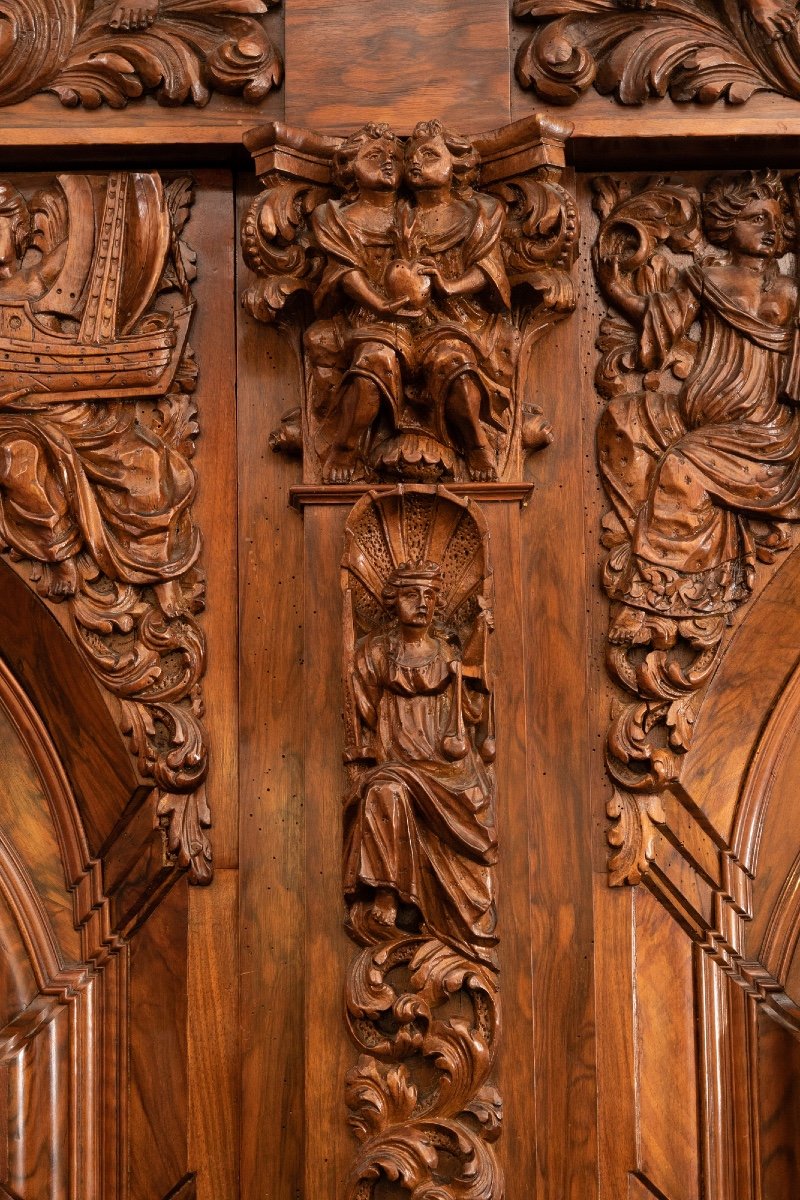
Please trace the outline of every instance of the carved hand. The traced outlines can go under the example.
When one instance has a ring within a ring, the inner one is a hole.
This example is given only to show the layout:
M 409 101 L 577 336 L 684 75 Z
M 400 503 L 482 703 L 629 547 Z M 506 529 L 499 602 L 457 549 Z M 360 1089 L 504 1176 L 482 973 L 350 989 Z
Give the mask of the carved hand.
M 780 40 L 792 31 L 798 19 L 797 5 L 789 0 L 743 0 L 743 6 L 749 13 L 755 23 L 760 27 L 770 40 Z
M 631 320 L 642 320 L 646 307 L 646 301 L 631 291 L 623 281 L 617 256 L 602 254 L 596 246 L 593 251 L 594 265 L 599 284 L 609 299 L 614 304 Z
M 152 26 L 158 14 L 159 8 L 159 0 L 134 0 L 128 3 L 122 2 L 116 6 L 109 21 L 109 28 L 115 31 L 127 32 L 144 30 Z

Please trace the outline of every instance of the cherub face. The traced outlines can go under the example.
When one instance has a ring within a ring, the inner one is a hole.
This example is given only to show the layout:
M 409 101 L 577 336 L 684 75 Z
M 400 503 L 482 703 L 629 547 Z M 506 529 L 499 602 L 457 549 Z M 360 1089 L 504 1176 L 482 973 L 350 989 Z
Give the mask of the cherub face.
M 731 232 L 729 244 L 732 249 L 741 253 L 756 257 L 769 258 L 781 253 L 781 241 L 782 215 L 780 203 L 776 200 L 766 198 L 751 201 L 739 214 Z
M 408 182 L 413 189 L 425 189 L 446 186 L 451 182 L 453 174 L 453 159 L 441 136 L 437 134 L 435 138 L 409 143 L 406 148 L 405 169 Z
M 367 140 L 360 148 L 353 163 L 353 172 L 358 188 L 372 190 L 395 191 L 399 186 L 402 169 L 402 160 L 399 146 L 391 139 L 385 138 Z
M 429 627 L 433 619 L 436 605 L 436 589 L 424 584 L 406 584 L 397 589 L 395 604 L 396 615 L 400 624 L 410 627 Z

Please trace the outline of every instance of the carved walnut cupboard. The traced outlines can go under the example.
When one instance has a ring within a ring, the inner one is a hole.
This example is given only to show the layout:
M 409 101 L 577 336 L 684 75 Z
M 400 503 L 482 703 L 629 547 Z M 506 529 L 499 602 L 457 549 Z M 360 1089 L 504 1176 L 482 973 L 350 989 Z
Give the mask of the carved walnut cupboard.
M 800 1175 L 800 8 L 793 0 L 292 0 L 0 0 L 0 1199 L 52 1200 L 798 1200 Z

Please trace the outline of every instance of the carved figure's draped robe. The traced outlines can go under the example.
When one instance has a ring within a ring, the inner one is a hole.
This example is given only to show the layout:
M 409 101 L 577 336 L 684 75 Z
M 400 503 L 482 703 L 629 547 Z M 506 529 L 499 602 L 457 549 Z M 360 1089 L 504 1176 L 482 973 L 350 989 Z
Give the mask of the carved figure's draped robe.
M 463 688 L 463 709 L 467 730 L 468 754 L 454 762 L 443 753 L 442 742 L 450 724 L 455 696 L 454 649 L 439 639 L 437 652 L 423 665 L 408 667 L 401 664 L 401 642 L 396 633 L 370 635 L 356 647 L 353 681 L 358 717 L 368 731 L 371 753 L 378 764 L 366 771 L 348 800 L 345 817 L 344 890 L 351 897 L 363 886 L 392 889 L 405 903 L 417 906 L 430 933 L 478 953 L 494 945 L 495 916 L 490 869 L 497 857 L 491 778 L 474 745 L 473 724 L 480 718 L 483 696 L 470 697 L 467 687 Z
M 337 299 L 346 314 L 317 322 L 308 342 L 314 362 L 314 345 L 324 345 L 327 355 L 315 355 L 323 369 L 335 360 L 342 375 L 349 371 L 372 378 L 391 408 L 395 424 L 402 424 L 404 385 L 415 376 L 423 377 L 433 409 L 435 433 L 443 442 L 448 440 L 443 406 L 449 389 L 459 375 L 469 373 L 479 382 L 484 398 L 483 420 L 501 429 L 506 428 L 519 336 L 505 310 L 510 307 L 510 288 L 502 258 L 501 239 L 505 215 L 500 201 L 482 193 L 461 201 L 454 222 L 434 239 L 423 241 L 414 232 L 414 210 L 401 201 L 399 207 L 411 232 L 407 246 L 391 245 L 389 236 L 368 231 L 352 221 L 346 204 L 331 200 L 316 210 L 312 219 L 316 238 L 329 260 L 314 300 L 321 314 L 329 310 L 344 277 L 352 270 L 360 270 L 379 293 L 391 298 L 385 287 L 386 270 L 392 260 L 416 261 L 432 258 L 445 278 L 456 280 L 477 266 L 485 276 L 486 286 L 479 295 L 444 297 L 431 294 L 420 317 L 384 318 L 346 296 Z
M 102 571 L 111 579 L 130 584 L 151 584 L 178 577 L 195 561 L 199 551 L 199 535 L 188 513 L 197 485 L 190 463 L 155 433 L 138 423 L 135 405 L 126 402 L 38 404 L 34 399 L 14 405 L 21 411 L 0 411 L 0 537 L 18 553 L 38 561 L 59 562 L 79 552 L 85 545 Z
M 121 583 L 147 585 L 177 578 L 195 561 L 199 552 L 199 533 L 193 524 L 189 511 L 196 489 L 196 477 L 188 460 L 154 431 L 139 422 L 135 402 L 102 399 L 96 404 L 84 401 L 54 403 L 35 395 L 10 398 L 0 393 L 0 538 L 20 556 L 52 563 L 61 562 L 87 548 L 96 564 L 110 578 Z M 35 271 L 23 271 L 4 283 L 0 296 L 28 300 L 36 310 L 36 301 L 46 286 Z
M 740 309 L 700 268 L 691 267 L 674 291 L 649 297 L 641 338 L 641 361 L 647 367 L 662 367 L 678 340 L 687 333 L 700 305 L 701 333 L 694 366 L 677 396 L 654 391 L 616 397 L 607 408 L 598 432 L 600 465 L 616 512 L 630 539 L 609 556 L 605 581 L 614 599 L 676 618 L 729 613 L 749 592 L 754 560 L 753 536 L 747 518 L 800 520 L 800 413 L 781 400 L 783 381 L 796 374 L 794 328 L 770 324 Z

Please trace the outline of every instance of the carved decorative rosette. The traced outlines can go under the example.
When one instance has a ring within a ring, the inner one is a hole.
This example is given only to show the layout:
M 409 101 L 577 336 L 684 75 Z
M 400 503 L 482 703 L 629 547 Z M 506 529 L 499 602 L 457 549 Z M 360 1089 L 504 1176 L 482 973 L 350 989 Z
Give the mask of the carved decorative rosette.
M 388 491 L 365 493 L 348 518 L 343 566 L 345 715 L 349 788 L 345 801 L 344 887 L 348 933 L 361 948 L 348 967 L 345 998 L 348 1029 L 361 1055 L 345 1080 L 351 1127 L 360 1144 L 344 1192 L 352 1200 L 411 1192 L 440 1200 L 501 1200 L 503 1177 L 492 1145 L 500 1134 L 502 1103 L 491 1077 L 500 1027 L 494 876 L 496 858 L 493 697 L 488 642 L 492 627 L 492 584 L 485 522 L 476 507 L 435 486 L 404 485 Z
M 792 543 L 791 523 L 800 520 L 800 349 L 795 260 L 797 181 L 784 182 L 776 171 L 760 171 L 714 178 L 701 190 L 660 178 L 636 186 L 605 177 L 594 181 L 600 228 L 593 255 L 598 283 L 616 310 L 601 323 L 596 384 L 607 402 L 598 429 L 598 461 L 611 508 L 604 521 L 603 543 L 608 551 L 602 580 L 612 602 L 607 648 L 608 671 L 625 696 L 614 704 L 607 742 L 607 767 L 616 789 L 607 809 L 615 824 L 608 838 L 615 849 L 610 861 L 611 883 L 636 883 L 649 868 L 655 836 L 664 820 L 663 794 L 679 777 L 705 691 L 724 653 L 727 630 L 754 588 L 758 564 L 771 565 Z
M 601 94 L 612 94 L 624 105 L 642 105 L 648 98 L 669 96 L 676 101 L 709 104 L 721 99 L 733 104 L 745 103 L 756 91 L 767 91 L 800 98 L 800 35 L 795 0 L 514 0 L 514 16 L 535 23 L 535 29 L 519 48 L 515 70 L 520 83 L 551 103 L 572 104 L 593 85 Z
M 201 683 L 205 662 L 204 637 L 197 618 L 204 605 L 204 577 L 197 564 L 201 541 L 191 510 L 197 484 L 191 461 L 198 429 L 193 398 L 197 373 L 187 337 L 193 311 L 194 253 L 181 237 L 192 205 L 192 182 L 183 177 L 164 184 L 157 174 L 120 172 L 109 175 L 62 175 L 27 198 L 8 180 L 0 185 L 0 546 L 62 617 L 100 685 L 116 703 L 120 727 L 130 740 L 141 776 L 155 787 L 156 820 L 164 830 L 166 854 L 199 882 L 210 881 L 209 815 L 204 793 L 207 762 Z
M 571 274 L 579 227 L 574 200 L 561 184 L 568 128 L 536 117 L 469 140 L 433 122 L 420 122 L 405 140 L 385 126 L 369 125 L 342 140 L 274 124 L 246 136 L 265 189 L 255 200 L 242 226 L 243 253 L 257 279 L 242 297 L 245 307 L 258 321 L 292 321 L 302 332 L 306 392 L 301 407 L 288 413 L 270 441 L 274 449 L 303 453 L 305 483 L 346 484 L 396 480 L 489 482 L 521 479 L 524 455 L 549 443 L 551 431 L 540 409 L 524 400 L 531 349 L 546 329 L 575 308 Z
M 241 95 L 247 103 L 257 104 L 282 80 L 281 58 L 258 18 L 276 4 L 278 0 L 99 0 L 94 4 L 78 0 L 20 0 L 4 0 L 0 8 L 0 106 L 18 103 L 39 92 L 53 92 L 65 106 L 95 108 L 105 103 L 114 108 L 123 108 L 132 100 L 151 92 L 161 105 L 173 106 L 189 102 L 203 107 L 214 91 Z

